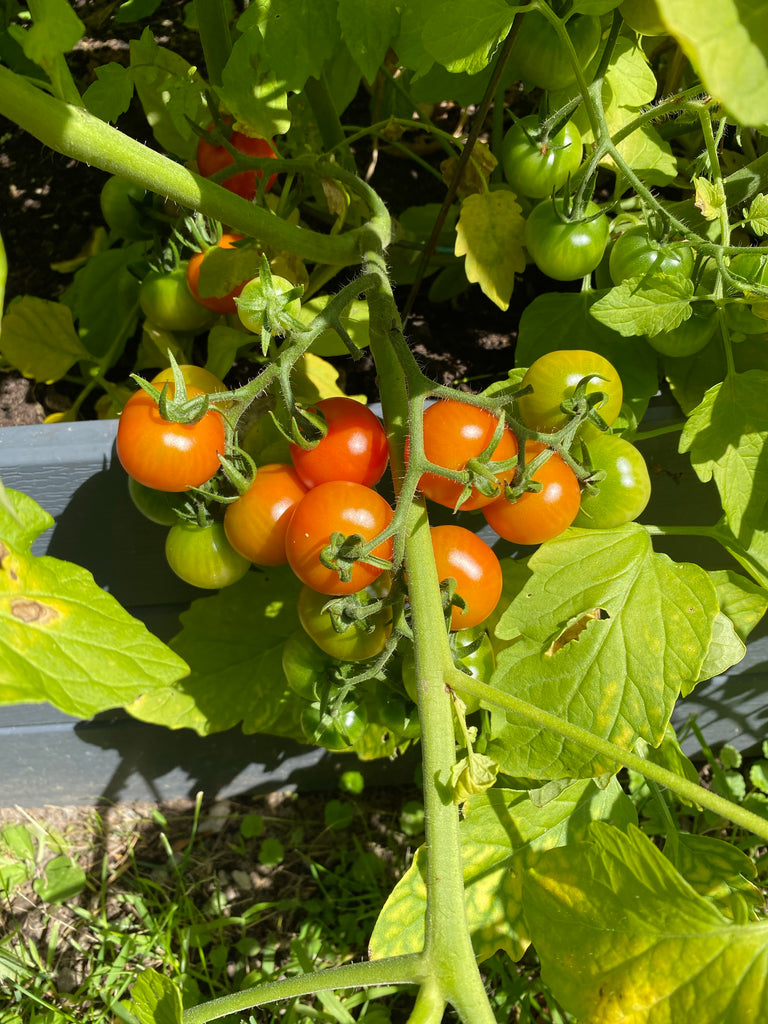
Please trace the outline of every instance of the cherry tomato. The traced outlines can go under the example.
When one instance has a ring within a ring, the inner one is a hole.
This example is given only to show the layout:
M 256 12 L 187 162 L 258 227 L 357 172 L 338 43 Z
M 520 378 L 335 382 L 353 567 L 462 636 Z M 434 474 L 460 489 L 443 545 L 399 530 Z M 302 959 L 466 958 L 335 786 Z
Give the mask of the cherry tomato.
M 360 628 L 352 624 L 342 632 L 336 631 L 329 613 L 322 610 L 331 598 L 304 586 L 299 593 L 297 608 L 300 622 L 307 634 L 326 654 L 340 661 L 366 661 L 382 652 L 391 634 L 391 608 L 385 607 L 376 614 L 365 619 Z
M 476 534 L 466 528 L 449 524 L 431 528 L 431 537 L 439 581 L 453 578 L 456 582 L 455 593 L 467 603 L 465 610 L 455 606 L 451 609 L 450 630 L 468 629 L 484 621 L 496 607 L 502 591 L 502 571 L 497 557 L 489 545 Z
M 716 316 L 703 317 L 694 314 L 676 328 L 646 338 L 652 348 L 664 355 L 671 357 L 680 357 L 692 355 L 704 348 L 712 338 L 718 326 Z
M 145 391 L 140 390 L 129 399 L 120 416 L 116 439 L 116 450 L 121 463 L 128 474 L 147 487 L 162 491 L 179 492 L 193 486 L 203 486 L 220 468 L 219 454 L 225 451 L 225 426 L 220 413 L 210 408 L 199 421 L 190 424 L 172 423 L 162 417 L 157 403 Z M 188 398 L 204 393 L 189 387 Z
M 298 629 L 287 638 L 282 647 L 281 664 L 289 688 L 304 700 L 311 702 L 318 699 L 321 685 L 329 681 L 332 673 L 337 664 L 336 659 L 322 650 L 303 629 Z
M 236 299 L 242 291 L 247 281 L 242 281 L 223 295 L 201 296 L 199 289 L 199 281 L 202 263 L 208 250 L 193 253 L 189 260 L 186 269 L 186 279 L 190 292 L 201 306 L 214 313 L 225 315 L 233 315 L 237 313 Z M 236 243 L 241 240 L 243 236 L 231 233 L 225 233 L 213 248 L 231 249 L 236 248 Z
M 180 364 L 179 369 L 187 385 L 209 394 L 222 393 L 228 390 L 225 384 L 211 372 L 200 366 L 192 364 Z M 172 384 L 174 379 L 172 367 L 167 367 L 156 374 L 150 382 L 159 388 L 166 381 Z
M 260 279 L 256 277 L 246 282 L 236 300 L 237 316 L 246 329 L 256 334 L 261 334 L 264 326 L 264 316 L 266 304 Z M 300 295 L 288 301 L 283 297 L 295 287 L 293 282 L 276 274 L 272 274 L 271 281 L 275 290 L 283 296 L 275 316 L 285 315 L 288 324 L 290 325 L 290 318 L 297 319 L 301 309 Z M 271 324 L 271 332 L 273 336 L 285 333 L 279 321 Z
M 491 443 L 499 420 L 484 409 L 456 400 L 448 399 L 437 402 L 426 409 L 423 416 L 423 438 L 425 457 L 432 462 L 447 469 L 463 471 L 470 460 L 480 455 Z M 426 497 L 446 507 L 454 509 L 464 488 L 462 484 L 433 473 L 423 473 L 419 482 L 419 488 Z M 517 441 L 511 430 L 506 426 L 492 455 L 492 461 L 505 461 L 517 455 Z M 487 496 L 473 486 L 470 496 L 461 506 L 462 510 L 471 510 L 483 507 L 493 501 L 499 492 Z M 515 466 L 496 475 L 499 486 L 514 477 Z
M 210 327 L 214 318 L 194 297 L 187 282 L 187 264 L 181 264 L 178 268 L 166 273 L 151 271 L 143 280 L 139 289 L 139 303 L 145 317 L 159 328 L 172 331 L 188 331 L 198 333 Z
M 536 198 L 544 198 L 557 191 L 580 166 L 583 148 L 581 134 L 573 122 L 569 121 L 555 134 L 550 136 L 545 147 L 534 141 L 539 128 L 539 118 L 535 115 L 529 115 L 516 122 L 505 134 L 502 144 L 502 163 L 506 180 L 518 194 Z
M 201 138 L 197 148 L 197 165 L 202 177 L 209 177 L 229 166 L 234 162 L 234 156 L 222 145 L 214 145 Z M 271 144 L 265 139 L 247 135 L 239 131 L 233 131 L 229 139 L 232 146 L 243 155 L 256 158 L 267 157 L 273 158 L 277 156 Z M 249 200 L 254 199 L 258 191 L 258 182 L 263 176 L 261 171 L 240 171 L 221 182 L 225 188 Z M 274 174 L 268 178 L 264 191 L 270 191 L 278 175 Z
M 519 79 L 528 84 L 550 91 L 563 89 L 575 81 L 576 74 L 567 46 L 561 41 L 554 28 L 543 15 L 536 11 L 530 11 L 524 18 L 509 60 L 509 70 Z M 585 68 L 597 52 L 601 36 L 601 26 L 599 18 L 585 15 L 577 15 L 568 20 L 567 29 L 580 66 Z
M 737 254 L 731 259 L 730 270 L 737 276 L 764 287 L 768 284 L 768 261 L 764 250 L 758 248 Z M 768 320 L 764 317 L 756 315 L 751 304 L 730 302 L 725 305 L 725 318 L 729 329 L 745 334 L 765 334 L 768 330 Z M 768 316 L 768 300 L 755 297 L 758 308 Z M 749 295 L 748 286 L 744 291 Z
M 595 470 L 605 470 L 606 478 L 597 484 L 598 493 L 591 493 L 585 488 L 581 501 L 581 508 L 574 521 L 575 526 L 599 529 L 615 527 L 634 520 L 641 514 L 649 501 L 651 489 L 649 473 L 644 458 L 638 449 L 628 441 L 616 435 L 604 434 L 588 441 L 587 446 L 591 464 Z
M 311 488 L 297 506 L 286 533 L 286 552 L 288 561 L 294 572 L 304 584 L 321 593 L 331 595 L 342 595 L 356 592 L 371 584 L 382 572 L 381 568 L 361 562 L 354 563 L 349 581 L 342 581 L 336 571 L 323 565 L 320 559 L 321 553 L 330 542 L 331 534 L 338 532 L 346 536 L 359 535 L 365 540 L 372 540 L 390 524 L 394 512 L 383 497 L 369 487 L 350 481 L 330 481 Z M 391 559 L 394 542 L 389 538 L 374 549 L 372 554 L 379 558 Z
M 552 433 L 564 427 L 570 418 L 561 405 L 573 395 L 577 385 L 584 377 L 594 377 L 586 386 L 587 395 L 597 392 L 605 394 L 604 402 L 597 407 L 597 411 L 608 427 L 613 424 L 621 411 L 623 396 L 622 384 L 617 372 L 611 363 L 598 353 L 587 350 L 555 350 L 536 359 L 526 372 L 520 386 L 530 386 L 533 390 L 517 399 L 518 413 L 523 423 L 531 429 L 546 433 Z M 600 432 L 597 427 L 586 421 L 580 429 L 584 436 Z
M 322 713 L 316 705 L 310 705 L 301 713 L 301 727 L 309 741 L 328 750 L 340 752 L 350 749 L 362 735 L 367 723 L 364 710 L 356 704 L 346 704 L 336 714 Z
M 246 575 L 250 567 L 250 562 L 232 548 L 228 541 L 222 523 L 215 522 L 203 527 L 193 523 L 181 522 L 171 527 L 166 539 L 165 552 L 168 563 L 173 572 L 187 583 L 202 589 L 218 589 L 233 584 Z
M 525 226 L 525 244 L 532 259 L 543 273 L 555 280 L 564 281 L 576 280 L 590 274 L 601 262 L 608 240 L 609 220 L 592 201 L 587 203 L 581 220 L 570 221 L 561 219 L 564 215 L 564 203 L 562 199 L 547 199 L 536 205 L 529 215 Z
M 638 226 L 629 229 L 618 237 L 612 247 L 609 258 L 609 272 L 613 283 L 617 285 L 623 280 L 654 274 L 691 276 L 694 264 L 693 252 L 690 246 L 672 243 L 661 244 L 650 238 L 646 227 Z
M 143 187 L 120 176 L 112 176 L 107 179 L 100 193 L 100 208 L 106 224 L 113 234 L 130 241 L 150 238 L 153 232 L 143 220 L 140 207 L 147 194 Z
M 159 525 L 172 526 L 179 522 L 179 514 L 185 507 L 187 498 L 183 493 L 177 492 L 160 491 L 145 486 L 132 477 L 128 477 L 128 486 L 129 494 L 136 508 L 146 519 Z
M 269 463 L 259 468 L 249 489 L 234 502 L 227 505 L 224 517 L 224 526 L 228 540 L 239 553 L 258 565 L 272 566 L 283 564 L 287 561 L 285 540 L 289 522 L 297 506 L 306 494 L 307 489 L 291 466 L 279 463 Z
M 575 474 L 557 452 L 553 454 L 535 473 L 533 479 L 542 485 L 540 491 L 527 491 L 511 503 L 504 496 L 482 510 L 487 522 L 499 536 L 513 543 L 527 545 L 539 544 L 559 535 L 572 524 L 579 510 L 581 494 L 579 482 Z M 546 447 L 538 442 L 527 442 L 526 447 L 526 458 L 529 463 Z
M 388 447 L 386 433 L 378 417 L 367 407 L 356 400 L 344 397 L 335 397 L 320 400 L 311 408 L 323 415 L 327 424 L 327 433 L 312 449 L 305 449 L 297 444 L 290 444 L 291 458 L 296 471 L 307 488 L 335 480 L 345 480 L 372 487 L 382 478 L 388 462 Z

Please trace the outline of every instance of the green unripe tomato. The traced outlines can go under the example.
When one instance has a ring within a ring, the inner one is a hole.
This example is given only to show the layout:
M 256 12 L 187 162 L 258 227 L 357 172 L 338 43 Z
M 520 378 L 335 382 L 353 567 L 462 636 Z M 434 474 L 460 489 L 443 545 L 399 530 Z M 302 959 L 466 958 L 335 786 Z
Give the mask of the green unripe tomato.
M 360 629 L 353 625 L 340 633 L 335 630 L 330 614 L 322 610 L 330 599 L 327 595 L 321 594 L 305 586 L 300 591 L 297 603 L 297 610 L 302 627 L 318 647 L 334 659 L 353 662 L 369 660 L 382 652 L 391 633 L 391 610 L 387 608 L 366 620 L 370 631 Z
M 128 488 L 131 499 L 139 512 L 148 520 L 159 525 L 172 526 L 180 522 L 178 513 L 184 509 L 188 499 L 184 492 L 170 492 L 156 490 L 140 483 L 132 477 L 128 477 Z
M 198 333 L 210 327 L 215 319 L 215 315 L 200 304 L 194 297 L 188 286 L 186 278 L 186 265 L 182 264 L 178 268 L 166 273 L 151 271 L 142 281 L 139 291 L 139 303 L 145 317 L 159 328 L 166 330 Z
M 593 470 L 603 470 L 607 476 L 596 486 L 600 489 L 595 493 L 583 492 L 580 509 L 572 525 L 584 528 L 606 529 L 622 525 L 636 519 L 645 508 L 650 498 L 651 488 L 649 473 L 643 456 L 635 446 L 617 435 L 602 434 L 588 441 L 588 450 Z
M 172 526 L 166 539 L 165 551 L 168 564 L 175 574 L 190 585 L 204 589 L 217 589 L 234 584 L 249 571 L 251 563 L 234 549 L 227 539 L 223 524 L 216 522 L 204 527 L 189 523 L 183 522 Z
M 534 114 L 521 119 L 507 131 L 502 144 L 502 163 L 506 180 L 516 193 L 535 198 L 544 198 L 557 191 L 580 166 L 583 149 L 581 134 L 573 122 L 569 121 L 555 134 L 550 136 L 544 149 L 535 139 L 539 126 L 539 120 Z
M 618 237 L 611 250 L 609 260 L 609 272 L 613 283 L 617 285 L 624 280 L 654 274 L 691 276 L 694 264 L 693 250 L 688 246 L 672 243 L 661 244 L 650 238 L 644 225 L 628 229 Z
M 530 11 L 524 18 L 509 60 L 509 72 L 526 83 L 551 91 L 565 88 L 575 81 L 576 74 L 568 49 L 546 17 L 537 11 Z M 597 52 L 601 37 L 601 23 L 598 17 L 577 14 L 568 20 L 567 32 L 574 47 L 579 65 L 584 69 Z
M 115 235 L 130 241 L 146 239 L 152 237 L 152 232 L 143 221 L 139 205 L 145 200 L 147 193 L 143 187 L 120 176 L 112 176 L 105 182 L 100 194 L 100 208 L 106 224 Z
M 300 721 L 302 730 L 309 741 L 328 750 L 340 752 L 350 749 L 362 735 L 367 723 L 363 709 L 355 705 L 346 705 L 333 717 L 326 713 L 322 715 L 318 707 L 310 705 L 302 712 Z
M 643 35 L 655 36 L 665 34 L 667 30 L 661 17 L 658 0 L 624 0 L 619 6 L 619 10 L 626 23 L 637 32 Z
M 525 243 L 531 257 L 542 272 L 554 280 L 565 281 L 577 280 L 591 273 L 600 263 L 608 241 L 609 223 L 607 216 L 591 201 L 586 204 L 583 219 L 572 221 L 561 219 L 564 215 L 564 203 L 562 199 L 546 199 L 533 208 L 527 219 L 525 230 Z
M 647 338 L 649 345 L 655 350 L 668 357 L 681 357 L 693 355 L 706 347 L 713 336 L 717 326 L 717 320 L 714 315 L 708 318 L 699 317 L 694 314 L 676 328 Z
M 284 295 L 297 287 L 294 283 L 283 277 L 272 275 L 272 286 L 279 295 L 277 299 L 270 299 L 261 280 L 257 277 L 249 281 L 235 300 L 239 319 L 246 329 L 256 334 L 261 334 L 267 312 L 270 316 L 270 329 L 273 336 L 285 333 L 285 323 L 289 320 L 298 318 L 301 308 L 301 301 L 299 296 L 286 301 Z

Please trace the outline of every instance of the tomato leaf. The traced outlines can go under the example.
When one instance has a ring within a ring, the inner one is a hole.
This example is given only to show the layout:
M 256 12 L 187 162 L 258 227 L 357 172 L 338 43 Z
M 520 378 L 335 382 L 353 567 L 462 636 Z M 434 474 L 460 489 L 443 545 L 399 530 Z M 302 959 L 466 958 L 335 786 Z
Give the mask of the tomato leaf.
M 400 20 L 397 0 L 376 0 L 362 5 L 356 0 L 339 0 L 338 9 L 338 19 L 345 42 L 362 75 L 369 83 L 373 83 L 386 54 L 387 49 L 398 30 Z
M 474 0 L 472 7 L 472 17 L 468 20 L 465 6 L 449 0 L 432 5 L 430 15 L 423 27 L 423 38 L 425 47 L 432 57 L 451 72 L 465 72 L 471 75 L 481 72 L 490 62 L 499 44 L 507 35 L 515 16 L 514 10 L 503 0 Z
M 652 275 L 645 278 L 630 278 L 611 289 L 591 307 L 592 317 L 626 337 L 645 335 L 652 337 L 662 332 L 672 331 L 691 316 L 690 300 L 694 292 L 694 283 L 681 275 Z
M 521 214 L 521 208 L 512 192 L 505 190 L 470 195 L 463 201 L 456 231 L 455 256 L 465 256 L 465 272 L 470 283 L 479 283 L 484 294 L 503 310 L 507 310 L 513 289 L 515 273 L 522 273 L 526 264 L 523 248 L 525 222 Z
M 729 527 L 743 546 L 749 546 L 753 532 L 765 534 L 768 530 L 768 470 L 765 465 L 768 441 L 768 409 L 765 398 L 768 381 L 768 370 L 755 369 L 740 373 L 729 374 L 722 383 L 711 388 L 691 414 L 684 428 L 680 442 L 680 452 L 690 452 L 693 468 L 702 481 L 714 480 L 719 492 Z
M 196 600 L 181 616 L 182 630 L 171 642 L 172 649 L 189 663 L 191 673 L 181 683 L 141 695 L 126 709 L 138 719 L 177 728 L 188 727 L 203 735 L 227 729 L 241 723 L 245 733 L 268 731 L 276 735 L 303 736 L 296 722 L 301 709 L 287 687 L 282 669 L 282 648 L 284 640 L 299 627 L 296 604 L 300 584 L 290 571 L 278 569 L 261 572 L 251 572 L 237 583 L 211 596 Z
M 654 553 L 644 527 L 634 523 L 607 531 L 573 529 L 541 546 L 528 562 L 534 574 L 495 627 L 498 637 L 519 640 L 500 653 L 492 685 L 630 750 L 640 736 L 654 747 L 661 741 L 681 688 L 692 689 L 708 651 L 719 606 L 714 584 L 702 568 L 690 563 L 675 564 L 665 555 Z M 608 759 L 516 717 L 494 710 L 492 720 L 494 738 L 486 752 L 500 760 L 503 772 L 516 776 L 555 779 L 615 770 Z M 601 616 L 588 615 L 585 626 L 570 642 L 552 647 L 555 638 L 596 608 Z
M 553 799 L 539 800 L 537 792 L 497 789 L 469 799 L 460 825 L 463 853 L 463 868 L 468 921 L 476 954 L 482 961 L 501 949 L 517 961 L 532 941 L 522 910 L 522 884 L 525 871 L 541 851 L 586 838 L 589 822 L 605 818 L 624 824 L 637 821 L 634 808 L 614 777 L 604 789 L 591 780 L 571 781 Z M 370 943 L 371 959 L 421 951 L 424 942 L 425 882 L 426 850 L 421 846 L 410 867 L 390 895 L 376 923 Z
M 140 39 L 132 39 L 130 43 L 130 65 L 138 95 L 156 140 L 163 149 L 184 160 L 194 160 L 198 139 L 189 122 L 200 125 L 205 123 L 207 106 L 204 83 L 186 60 L 174 52 L 159 46 L 149 28 L 145 28 Z
M 743 1024 L 759 1024 L 768 1015 L 768 988 L 763 984 L 768 964 L 768 922 L 735 925 L 712 902 L 696 892 L 652 842 L 632 825 L 626 833 L 602 821 L 590 826 L 590 840 L 543 852 L 524 877 L 523 907 L 542 966 L 542 977 L 560 1003 L 581 1019 L 600 1024 L 618 1020 L 633 1024 L 660 1024 L 671 1020 L 694 1019 L 703 1024 L 716 1024 L 727 1019 L 737 1019 Z
M 759 127 L 768 123 L 768 0 L 754 0 L 748 4 L 740 0 L 665 0 L 658 5 L 660 16 L 700 75 L 707 90 L 716 100 L 723 104 L 742 125 Z
M 30 553 L 31 541 L 53 521 L 33 500 L 18 492 L 7 491 L 22 525 L 0 506 L 0 703 L 49 702 L 68 714 L 86 718 L 106 709 L 122 706 L 156 686 L 170 685 L 187 673 L 187 665 L 96 583 L 90 573 L 76 565 L 47 556 L 37 557 Z
M 129 109 L 134 91 L 133 76 L 129 69 L 124 68 L 116 62 L 94 68 L 96 79 L 86 90 L 83 96 L 83 101 L 88 111 L 103 120 L 114 123 L 118 117 Z
M 249 130 L 267 139 L 287 133 L 291 126 L 291 115 L 288 108 L 288 98 L 285 81 L 258 59 L 258 49 L 262 43 L 258 32 L 244 33 L 235 41 L 222 74 L 222 84 L 216 90 L 224 108 L 230 111 L 236 119 L 249 126 Z
M 743 210 L 744 218 L 749 221 L 750 227 L 754 233 L 760 236 L 764 235 L 768 233 L 768 195 L 760 193 L 751 202 L 748 210 Z
M 24 376 L 48 383 L 58 380 L 66 374 L 77 361 L 90 358 L 89 352 L 83 345 L 75 329 L 71 311 L 65 304 L 26 295 L 10 304 L 2 320 L 2 353 L 6 361 L 19 370 Z

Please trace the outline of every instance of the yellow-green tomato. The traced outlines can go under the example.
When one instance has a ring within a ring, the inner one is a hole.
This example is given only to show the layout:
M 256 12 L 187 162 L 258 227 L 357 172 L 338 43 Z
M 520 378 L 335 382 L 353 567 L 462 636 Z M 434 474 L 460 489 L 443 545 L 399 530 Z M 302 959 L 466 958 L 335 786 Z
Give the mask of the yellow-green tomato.
M 272 335 L 284 334 L 290 321 L 298 318 L 301 308 L 301 301 L 299 295 L 289 300 L 284 297 L 296 287 L 292 282 L 283 277 L 272 275 L 271 281 L 275 294 L 268 291 L 259 277 L 254 278 L 246 284 L 236 300 L 238 316 L 241 322 L 246 329 L 256 334 L 261 334 L 266 318 Z
M 299 593 L 297 608 L 300 622 L 307 634 L 322 651 L 340 661 L 356 662 L 369 660 L 382 652 L 391 634 L 391 610 L 387 607 L 367 618 L 359 626 L 354 624 L 340 632 L 336 630 L 329 612 L 323 610 L 331 598 L 304 586 Z

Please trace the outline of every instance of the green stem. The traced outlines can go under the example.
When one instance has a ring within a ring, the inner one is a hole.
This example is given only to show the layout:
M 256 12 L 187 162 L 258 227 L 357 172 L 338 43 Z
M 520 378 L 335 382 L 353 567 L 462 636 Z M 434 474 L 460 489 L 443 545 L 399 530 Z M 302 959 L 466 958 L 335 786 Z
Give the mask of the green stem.
M 424 978 L 423 960 L 420 955 L 413 954 L 404 956 L 343 965 L 259 985 L 226 995 L 185 1010 L 182 1017 L 183 1024 L 205 1024 L 209 1021 L 248 1010 L 271 1002 L 303 996 L 313 993 L 386 984 L 399 984 L 404 985 L 418 983 Z
M 748 831 L 768 840 L 768 821 L 736 804 L 674 773 L 584 729 L 509 694 L 504 693 L 473 678 L 462 675 L 461 689 L 487 703 L 500 707 L 541 727 L 573 741 L 622 765 L 671 790 L 685 800 L 712 811 Z
M 10 119 L 51 149 L 70 157 L 90 164 L 112 174 L 119 174 L 189 209 L 198 210 L 247 235 L 259 238 L 278 250 L 289 251 L 314 262 L 346 266 L 358 263 L 363 227 L 332 237 L 289 223 L 192 172 L 177 162 L 143 145 L 80 108 L 62 102 L 46 94 L 7 68 L 0 66 L 0 114 Z M 272 161 L 275 170 L 302 170 L 307 173 L 341 177 L 342 172 L 336 165 L 318 166 L 314 160 L 301 161 Z

